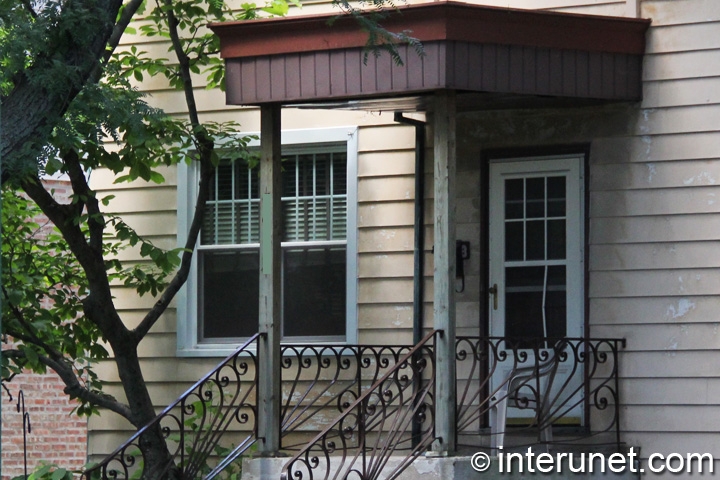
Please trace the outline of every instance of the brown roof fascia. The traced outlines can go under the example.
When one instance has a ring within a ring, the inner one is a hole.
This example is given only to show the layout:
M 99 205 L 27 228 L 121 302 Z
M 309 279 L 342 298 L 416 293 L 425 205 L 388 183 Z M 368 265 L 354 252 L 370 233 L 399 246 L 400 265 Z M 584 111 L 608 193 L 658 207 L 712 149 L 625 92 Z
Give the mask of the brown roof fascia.
M 400 7 L 380 23 L 390 31 L 404 31 L 423 42 L 444 40 L 506 45 L 518 45 L 560 49 L 643 55 L 645 48 L 645 35 L 651 20 L 620 17 L 572 14 L 544 11 L 512 9 L 472 5 L 456 2 L 439 2 Z M 221 54 L 224 59 L 364 47 L 368 37 L 351 18 L 330 14 L 210 24 L 210 28 L 221 38 Z M 329 25 L 332 18 L 337 20 Z

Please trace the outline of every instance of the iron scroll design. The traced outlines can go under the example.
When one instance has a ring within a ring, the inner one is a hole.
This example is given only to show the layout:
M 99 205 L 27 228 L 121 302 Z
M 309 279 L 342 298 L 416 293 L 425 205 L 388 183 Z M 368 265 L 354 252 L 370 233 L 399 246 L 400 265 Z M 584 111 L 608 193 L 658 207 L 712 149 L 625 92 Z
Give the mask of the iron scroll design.
M 434 331 L 417 344 L 395 359 L 389 367 L 370 387 L 363 390 L 357 397 L 341 401 L 341 413 L 286 463 L 282 470 L 281 479 L 286 480 L 314 480 L 335 478 L 365 480 L 396 478 L 418 455 L 427 450 L 435 439 L 433 402 L 435 381 L 435 354 L 431 342 L 438 332 Z M 391 455 L 400 458 L 399 462 L 387 465 Z
M 529 441 L 548 443 L 540 434 L 555 424 L 574 422 L 577 428 L 570 429 L 563 439 L 551 443 L 581 443 L 592 438 L 594 444 L 602 443 L 621 448 L 618 367 L 618 356 L 620 349 L 625 347 L 625 339 L 547 338 L 456 337 L 457 380 L 457 430 L 459 436 L 486 433 L 492 435 L 510 436 L 530 431 L 538 432 L 538 439 Z M 493 415 L 504 401 L 519 412 L 526 411 L 523 422 L 510 428 L 505 425 L 490 425 L 494 419 Z M 498 443 L 490 437 L 490 447 Z
M 283 399 L 281 411 L 281 450 L 288 452 L 297 452 L 335 417 L 344 412 L 366 391 L 372 387 L 382 376 L 395 367 L 414 347 L 410 345 L 283 345 L 282 350 L 282 363 Z
M 213 478 L 249 449 L 257 441 L 257 409 L 255 403 L 255 395 L 257 384 L 257 359 L 255 353 L 258 339 L 264 334 L 255 334 L 233 353 L 198 381 L 180 397 L 100 463 L 86 470 L 83 475 L 86 480 L 105 479 L 115 480 L 148 477 L 145 467 L 148 463 L 141 446 L 147 437 L 159 431 L 166 443 L 169 454 L 162 465 L 155 465 L 151 477 L 156 478 Z

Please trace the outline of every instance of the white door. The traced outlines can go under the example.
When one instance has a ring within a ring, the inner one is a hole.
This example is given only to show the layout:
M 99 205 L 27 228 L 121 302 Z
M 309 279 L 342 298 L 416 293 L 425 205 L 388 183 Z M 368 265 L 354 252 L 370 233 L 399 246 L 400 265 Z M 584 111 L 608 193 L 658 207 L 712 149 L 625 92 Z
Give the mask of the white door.
M 490 162 L 490 199 L 489 284 L 492 288 L 489 300 L 490 324 L 490 336 L 508 338 L 510 342 L 517 342 L 520 338 L 559 337 L 582 337 L 584 323 L 583 208 L 583 156 L 569 156 L 516 159 Z M 502 362 L 493 375 L 493 384 L 498 385 L 510 374 L 513 361 Z M 561 364 L 556 375 L 555 386 L 568 380 L 569 366 Z M 508 409 L 508 418 L 525 418 L 534 416 L 530 410 Z M 581 406 L 565 415 L 566 420 L 575 423 L 583 417 Z M 521 365 L 534 365 L 531 357 Z M 573 384 L 582 381 L 580 377 L 569 382 Z M 532 350 L 526 349 L 523 354 L 532 355 Z

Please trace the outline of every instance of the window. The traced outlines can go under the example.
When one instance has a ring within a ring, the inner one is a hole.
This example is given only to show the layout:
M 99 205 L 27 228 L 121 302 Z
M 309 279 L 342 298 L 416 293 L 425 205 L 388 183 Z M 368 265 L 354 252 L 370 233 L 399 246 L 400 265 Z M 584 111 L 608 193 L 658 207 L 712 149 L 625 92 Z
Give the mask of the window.
M 283 215 L 282 252 L 283 339 L 287 341 L 354 341 L 356 334 L 355 215 L 356 151 L 354 129 L 339 129 L 283 132 L 282 211 Z M 239 160 L 233 163 L 223 163 L 218 167 L 209 197 L 193 272 L 178 307 L 179 323 L 179 353 L 185 353 L 227 350 L 258 330 L 259 266 L 259 167 L 253 168 Z M 180 192 L 181 204 L 187 201 Z M 192 171 L 187 171 L 188 177 L 194 176 Z M 186 185 L 193 186 L 189 177 Z

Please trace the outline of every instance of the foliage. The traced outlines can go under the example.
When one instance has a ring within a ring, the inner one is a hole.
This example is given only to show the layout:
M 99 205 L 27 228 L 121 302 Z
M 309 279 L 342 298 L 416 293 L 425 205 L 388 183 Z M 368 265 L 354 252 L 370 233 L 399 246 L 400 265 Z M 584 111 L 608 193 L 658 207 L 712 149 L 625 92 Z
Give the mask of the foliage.
M 397 14 L 397 9 L 393 0 L 361 0 L 355 3 L 348 0 L 332 0 L 334 5 L 343 13 L 333 18 L 329 24 L 344 16 L 351 16 L 362 30 L 368 34 L 363 60 L 366 65 L 370 52 L 377 58 L 384 52 L 389 54 L 396 65 L 401 66 L 404 62 L 397 49 L 397 45 L 406 44 L 413 48 L 414 52 L 421 57 L 425 54 L 422 43 L 416 38 L 412 36 L 413 32 L 408 30 L 399 32 L 394 32 L 381 27 L 382 22 L 387 19 L 393 14 Z
M 60 467 L 58 465 L 51 463 L 41 463 L 35 470 L 26 477 L 24 475 L 15 477 L 11 480 L 73 480 L 76 474 L 80 473 Z
M 102 407 L 123 416 L 139 429 L 156 415 L 139 363 L 138 347 L 186 281 L 199 232 L 210 182 L 220 160 L 253 159 L 247 147 L 250 137 L 241 136 L 239 124 L 201 121 L 195 97 L 195 83 L 201 78 L 206 88 L 224 88 L 224 65 L 218 56 L 218 39 L 205 28 L 209 21 L 245 20 L 264 15 L 284 15 L 297 0 L 272 0 L 263 6 L 248 2 L 234 10 L 221 0 L 39 0 L 0 0 L 0 99 L 3 103 L 0 153 L 8 167 L 3 172 L 2 302 L 3 332 L 14 340 L 3 352 L 2 377 L 6 380 L 24 368 L 42 372 L 49 368 L 57 372 L 65 384 L 65 393 L 79 401 L 78 413 L 89 415 Z M 100 197 L 88 180 L 89 173 L 102 169 L 115 175 L 115 182 L 164 182 L 162 170 L 182 162 L 195 165 L 199 173 L 197 206 L 183 248 L 164 250 L 146 239 L 121 217 L 111 213 L 113 195 Z M 170 115 L 150 105 L 136 85 L 153 77 L 164 78 L 168 86 L 183 93 L 187 116 Z M 129 327 L 121 318 L 113 301 L 113 286 L 131 287 L 139 296 L 150 294 L 156 301 L 139 322 Z M 393 51 L 397 41 L 414 42 L 406 33 L 392 34 L 378 26 L 387 11 L 366 18 L 345 0 L 335 0 L 344 11 L 357 18 L 373 45 Z M 126 402 L 107 394 L 92 367 L 99 361 L 111 358 L 115 362 Z M 137 46 L 118 48 L 123 33 L 161 40 L 168 45 L 168 59 L 154 58 Z M 144 434 L 143 457 L 156 466 L 169 458 L 165 441 L 159 430 Z M 69 202 L 61 202 L 43 187 L 43 175 L 64 175 L 73 187 Z M 64 479 L 64 470 L 44 465 L 34 478 Z M 119 261 L 120 252 L 129 248 L 139 260 L 132 262 Z M 129 27 L 130 20 L 141 13 L 138 31 Z M 386 0 L 373 0 L 373 6 L 382 6 Z

